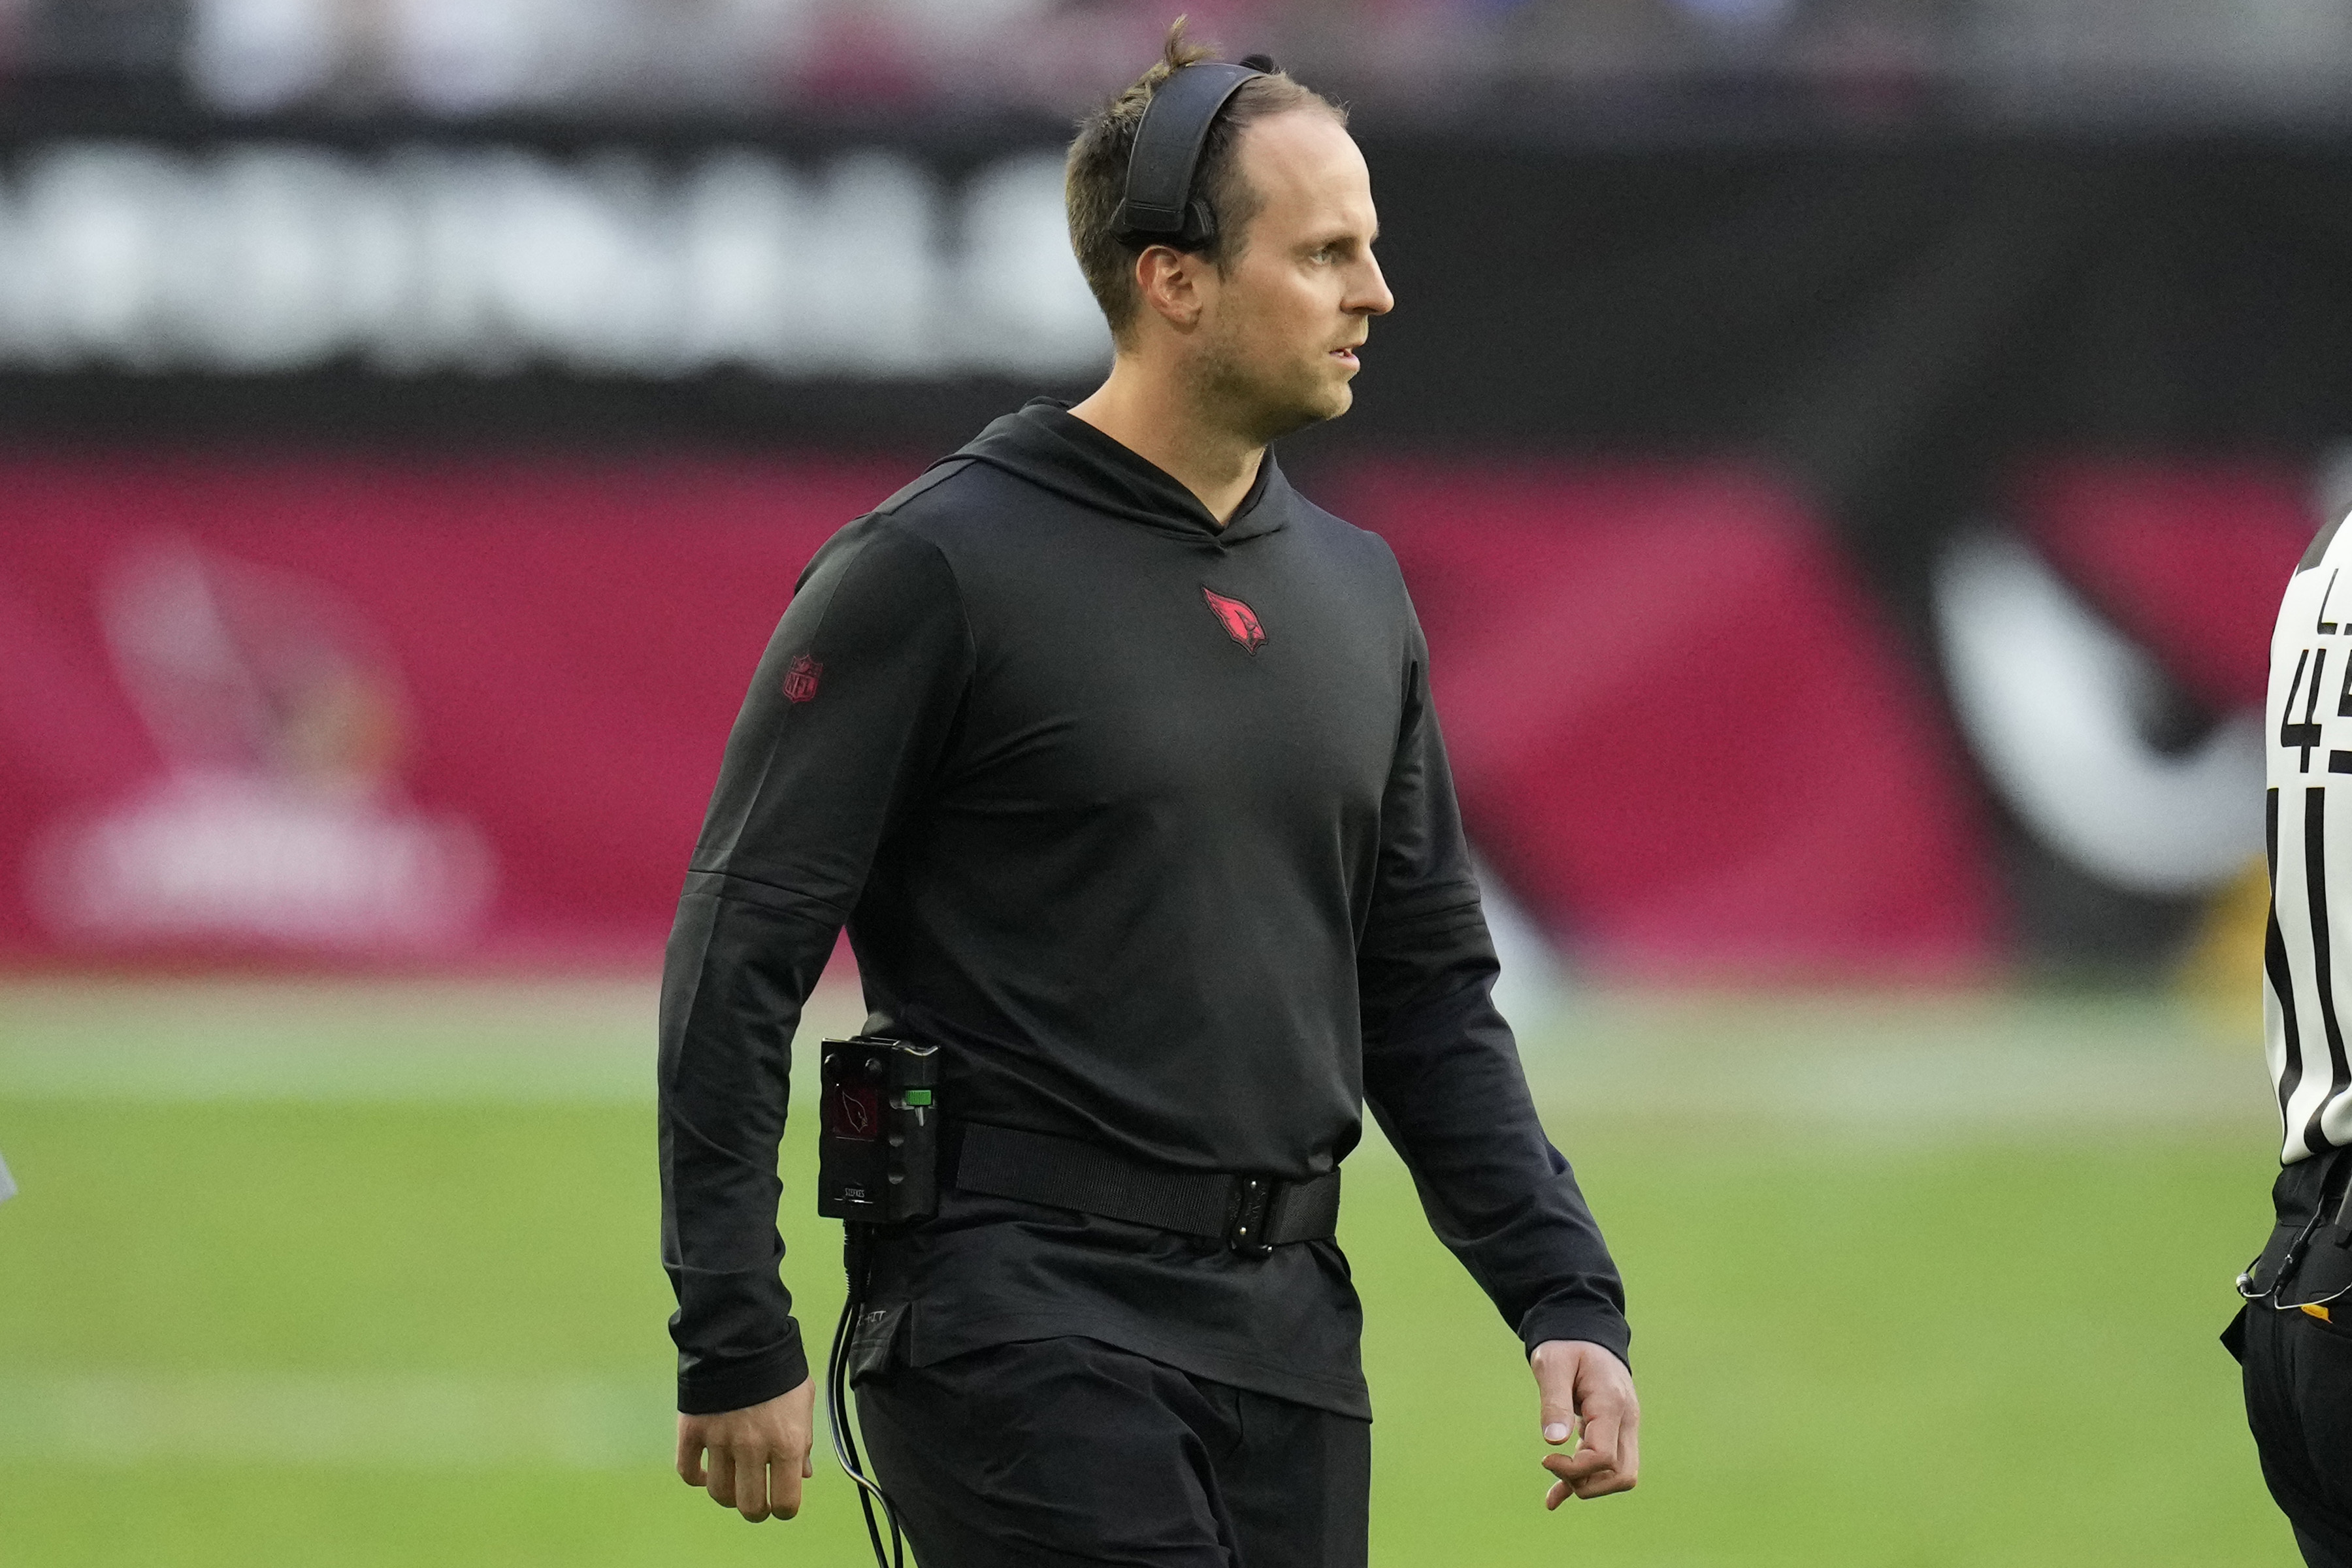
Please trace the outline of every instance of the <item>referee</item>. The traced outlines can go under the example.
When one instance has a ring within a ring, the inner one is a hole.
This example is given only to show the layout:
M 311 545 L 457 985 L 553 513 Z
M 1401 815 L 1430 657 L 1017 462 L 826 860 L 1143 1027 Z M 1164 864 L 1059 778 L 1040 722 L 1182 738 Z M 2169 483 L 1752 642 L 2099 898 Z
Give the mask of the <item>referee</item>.
M 2352 912 L 2352 540 L 2337 521 L 2316 535 L 2289 582 L 2273 638 L 2267 700 L 2266 840 L 2273 890 L 2264 961 L 2266 1052 L 2283 1126 L 2282 1171 L 2273 1187 L 2275 1226 L 2265 1249 L 2238 1283 L 2246 1302 L 2222 1339 L 2242 1363 L 2248 1414 L 2266 1481 L 2312 1568 L 2352 1568 L 2352 1215 L 2345 1201 L 2352 1163 L 2352 1065 L 2347 1065 L 2344 1012 L 2352 994 L 2338 1001 L 2335 916 Z
M 1496 969 L 1430 696 L 1427 651 L 1391 552 L 1294 492 L 1267 448 L 1276 437 L 1345 413 L 1370 320 L 1389 310 L 1366 166 L 1336 107 L 1260 60 L 1231 68 L 1184 43 L 1180 22 L 1156 67 L 1084 124 L 1068 155 L 1072 242 L 1117 343 L 1108 380 L 1075 408 L 1041 399 L 1004 417 L 824 546 L 800 580 L 732 731 L 667 951 L 660 1021 L 664 1258 L 677 1298 L 679 1475 L 751 1521 L 796 1512 L 809 1468 L 814 1384 L 779 1268 L 777 1152 L 799 1012 L 845 924 L 876 1034 L 938 1047 L 945 1138 L 936 1217 L 881 1232 L 851 1373 L 877 1478 L 926 1568 L 1096 1563 L 1266 1568 L 1365 1563 L 1371 1415 L 1359 1361 L 1360 1310 L 1334 1235 L 1340 1178 L 1367 1104 L 1411 1169 L 1430 1222 L 1524 1341 L 1537 1386 L 1550 1507 L 1635 1484 L 1638 1421 L 1619 1277 L 1566 1161 L 1547 1142 L 1491 989 Z M 1157 240 L 1138 216 L 1148 164 L 1180 177 Z M 1191 111 L 1205 134 L 1162 146 Z

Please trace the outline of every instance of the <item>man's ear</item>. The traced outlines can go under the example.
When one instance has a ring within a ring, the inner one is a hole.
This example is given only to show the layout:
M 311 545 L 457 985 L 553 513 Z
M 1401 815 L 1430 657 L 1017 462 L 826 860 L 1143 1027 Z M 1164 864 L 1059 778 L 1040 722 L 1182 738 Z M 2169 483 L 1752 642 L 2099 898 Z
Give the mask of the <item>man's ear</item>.
M 1204 307 L 1199 276 L 1207 264 L 1202 259 L 1165 246 L 1152 246 L 1142 251 L 1136 259 L 1134 276 L 1143 307 L 1180 331 L 1189 331 L 1197 325 Z

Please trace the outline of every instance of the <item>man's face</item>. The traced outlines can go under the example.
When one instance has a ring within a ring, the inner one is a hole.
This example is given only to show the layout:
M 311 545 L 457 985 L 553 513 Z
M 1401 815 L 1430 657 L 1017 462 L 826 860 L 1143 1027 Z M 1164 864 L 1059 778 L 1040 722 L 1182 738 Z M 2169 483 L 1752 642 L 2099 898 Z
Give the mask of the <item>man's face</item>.
M 1344 127 L 1319 110 L 1284 112 L 1255 122 L 1244 132 L 1238 152 L 1240 171 L 1263 203 L 1223 275 L 1210 268 L 1201 279 L 1203 310 L 1192 369 L 1202 390 L 1255 437 L 1265 440 L 1345 413 L 1353 402 L 1350 383 L 1359 367 L 1353 350 L 1365 340 L 1370 317 L 1388 312 L 1394 302 L 1371 252 L 1378 227 L 1366 163 Z

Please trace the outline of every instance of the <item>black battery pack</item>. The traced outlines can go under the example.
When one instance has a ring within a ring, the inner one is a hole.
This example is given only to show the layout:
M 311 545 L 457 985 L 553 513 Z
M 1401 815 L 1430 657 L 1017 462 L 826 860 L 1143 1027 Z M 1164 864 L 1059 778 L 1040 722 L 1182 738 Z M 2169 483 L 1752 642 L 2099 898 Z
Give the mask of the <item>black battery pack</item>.
M 939 1048 L 887 1037 L 863 1037 L 822 1042 L 818 1212 L 824 1217 L 889 1226 L 930 1217 L 937 1209 L 940 1115 L 936 1097 Z

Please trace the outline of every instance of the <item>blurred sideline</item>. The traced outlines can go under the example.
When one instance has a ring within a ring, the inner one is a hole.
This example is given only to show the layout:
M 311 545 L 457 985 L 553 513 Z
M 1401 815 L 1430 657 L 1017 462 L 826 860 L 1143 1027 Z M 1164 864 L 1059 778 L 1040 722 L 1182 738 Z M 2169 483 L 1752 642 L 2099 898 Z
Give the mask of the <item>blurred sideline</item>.
M 2073 1145 L 2135 1136 L 2263 1147 L 2272 1114 L 2253 1016 L 2187 994 L 1843 991 L 1751 994 L 1597 991 L 1571 986 L 1547 969 L 1511 996 L 1535 1092 L 1568 1152 L 1623 1135 L 1673 1148 L 1692 1138 L 1850 1149 L 2011 1141 Z M 648 1106 L 653 1097 L 656 983 L 650 978 L 581 983 L 14 980 L 0 984 L 0 1152 L 9 1146 L 11 1108 L 45 1102 Z M 142 1458 L 431 1472 L 490 1466 L 600 1472 L 658 1468 L 667 1457 L 669 1387 L 650 1361 L 646 1375 L 489 1375 L 427 1368 L 304 1372 L 57 1366 L 0 1359 L 0 1460 L 115 1463 Z M 810 1042 L 863 1021 L 856 987 L 835 979 L 813 1001 L 802 1039 L 801 1082 L 814 1082 Z M 38 1180 L 0 1215 L 0 1230 L 44 1201 Z M 1396 1158 L 1370 1127 L 1357 1163 Z
M 667 1456 L 669 1386 L 659 1377 L 628 1383 L 590 1378 L 486 1377 L 477 1373 L 390 1373 L 324 1375 L 241 1371 L 184 1373 L 112 1373 L 47 1377 L 0 1375 L 0 1458 L 120 1464 L 160 1458 L 190 1458 L 222 1463 L 391 1466 L 407 1470 L 535 1466 L 556 1469 L 622 1469 L 660 1463 Z
M 1554 1118 L 1680 1116 L 1780 1127 L 1811 1125 L 1903 1138 L 2171 1124 L 2263 1126 L 2270 1113 L 2254 1015 L 2189 993 L 1939 991 L 1696 993 L 1585 990 L 1549 979 L 1507 996 L 1537 1096 Z M 0 1100 L 642 1103 L 653 1099 L 656 984 L 646 981 L 457 982 L 16 981 L 0 985 Z M 854 986 L 830 982 L 813 999 L 800 1044 L 856 1029 L 863 1015 Z

